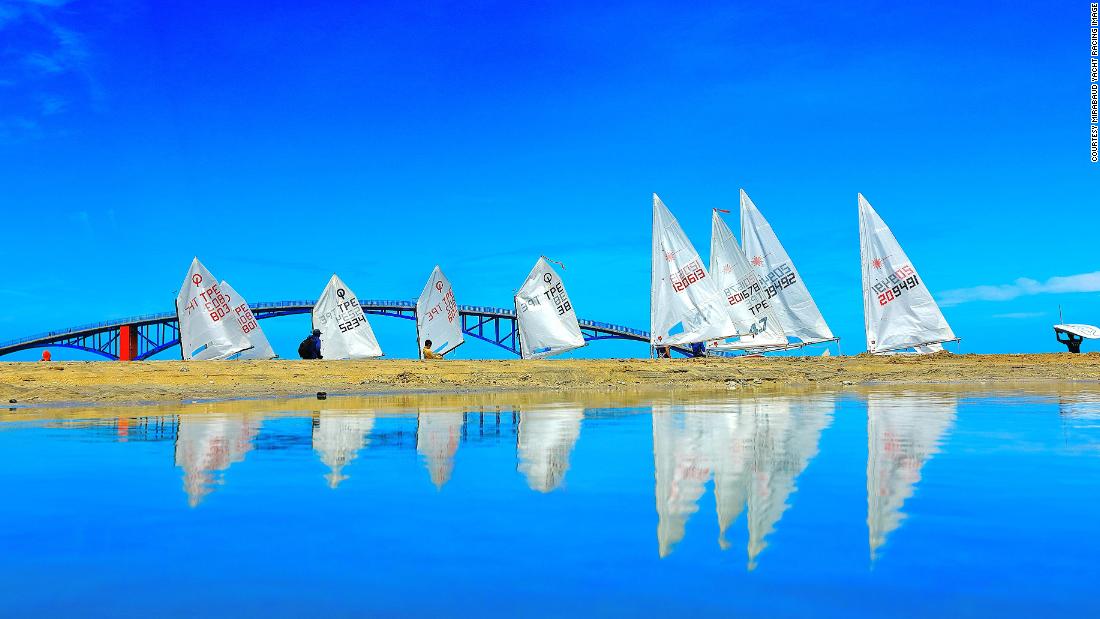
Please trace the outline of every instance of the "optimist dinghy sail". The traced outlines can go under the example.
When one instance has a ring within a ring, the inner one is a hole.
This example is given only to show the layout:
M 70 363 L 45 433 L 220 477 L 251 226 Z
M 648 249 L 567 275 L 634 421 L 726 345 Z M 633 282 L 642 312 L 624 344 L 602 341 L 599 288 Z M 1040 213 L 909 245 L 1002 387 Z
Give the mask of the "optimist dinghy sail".
M 739 336 L 736 340 L 715 342 L 709 348 L 717 350 L 734 350 L 776 348 L 785 348 L 788 344 L 783 328 L 765 292 L 765 287 L 738 246 L 732 232 L 722 219 L 718 210 L 713 210 L 712 222 L 710 271 L 727 303 L 727 309 Z
M 183 360 L 201 360 L 224 359 L 253 347 L 239 324 L 226 296 L 211 273 L 195 257 L 190 267 L 176 300 L 176 306 L 180 335 L 181 352 Z
M 560 277 L 544 257 L 541 256 L 514 298 L 520 337 L 521 358 L 526 359 L 537 359 L 563 353 L 586 345 L 573 307 Z
M 242 331 L 246 336 L 252 345 L 251 349 L 245 350 L 234 357 L 235 359 L 250 360 L 262 360 L 273 359 L 277 356 L 259 325 L 246 300 L 237 293 L 226 281 L 222 281 L 220 287 L 235 315 Z
M 721 294 L 714 278 L 709 275 L 700 257 L 674 217 L 655 193 L 653 199 L 653 234 L 651 288 L 651 346 L 679 345 L 722 339 L 736 335 L 738 331 L 727 311 L 728 304 Z
M 313 328 L 321 330 L 321 351 L 323 359 L 362 359 L 382 356 L 382 351 L 354 292 L 344 284 L 338 276 L 334 274 L 328 283 L 314 307 L 312 314 Z
M 867 350 L 873 353 L 883 353 L 912 348 L 919 352 L 931 352 L 937 350 L 933 345 L 957 339 L 925 284 L 887 226 L 863 196 L 858 194 L 862 272 Z
M 743 253 L 757 271 L 765 287 L 764 291 L 781 323 L 787 336 L 798 339 L 804 345 L 837 340 L 829 328 L 811 296 L 801 276 L 772 229 L 745 191 L 741 189 L 740 194 L 742 247 Z
M 438 265 L 434 269 L 416 303 L 416 313 L 417 331 L 421 357 L 425 340 L 432 340 L 432 351 L 442 356 L 455 349 L 464 342 L 460 315 L 451 284 Z

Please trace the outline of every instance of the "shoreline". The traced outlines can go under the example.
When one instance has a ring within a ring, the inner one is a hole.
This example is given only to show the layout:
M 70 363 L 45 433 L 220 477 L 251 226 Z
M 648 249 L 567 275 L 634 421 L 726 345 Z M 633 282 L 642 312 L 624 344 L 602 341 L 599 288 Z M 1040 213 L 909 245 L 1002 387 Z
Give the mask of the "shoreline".
M 417 360 L 319 361 L 283 360 L 264 361 L 26 362 L 0 363 L 0 401 L 12 406 L 52 404 L 111 404 L 292 397 L 315 397 L 319 391 L 332 395 L 361 395 L 569 391 L 614 392 L 638 390 L 709 392 L 766 391 L 780 389 L 827 389 L 879 385 L 1009 385 L 1022 382 L 1100 381 L 1100 353 L 1079 354 L 1057 353 L 1007 355 L 941 354 L 917 357 L 879 357 L 867 355 L 848 357 L 746 357 L 727 359 L 601 359 L 421 361 Z

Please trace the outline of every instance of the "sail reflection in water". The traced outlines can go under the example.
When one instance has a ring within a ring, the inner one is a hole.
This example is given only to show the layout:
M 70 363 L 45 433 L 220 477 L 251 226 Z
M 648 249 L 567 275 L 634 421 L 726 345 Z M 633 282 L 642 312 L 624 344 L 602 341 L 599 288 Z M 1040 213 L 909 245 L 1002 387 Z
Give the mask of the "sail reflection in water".
M 869 548 L 872 561 L 876 559 L 878 550 L 886 541 L 888 535 L 899 527 L 904 516 L 902 508 L 906 500 L 913 495 L 916 485 L 920 480 L 923 466 L 936 453 L 955 421 L 957 402 L 953 395 L 889 395 L 870 393 L 867 399 L 867 422 L 868 444 L 867 481 Z
M 529 488 L 541 492 L 549 492 L 561 486 L 569 466 L 569 458 L 579 436 L 584 415 L 583 407 L 578 404 L 562 404 L 525 407 L 520 411 L 517 446 L 518 470 L 526 477 Z
M 246 454 L 252 450 L 254 440 L 260 428 L 260 420 L 244 416 L 224 416 L 180 415 L 175 446 L 175 465 L 183 469 L 184 489 L 191 507 L 197 507 L 206 495 L 213 491 L 215 486 L 223 482 L 215 473 L 224 473 L 232 464 L 243 461 Z
M 339 483 L 349 478 L 342 473 L 344 467 L 357 457 L 358 452 L 369 445 L 369 435 L 374 425 L 375 418 L 372 411 L 338 411 L 322 410 L 314 414 L 312 422 L 312 446 L 324 464 L 331 469 L 325 476 L 330 488 L 336 489 Z
M 433 483 L 440 491 L 451 478 L 454 467 L 454 460 L 461 438 L 465 415 L 461 412 L 419 412 L 417 416 L 416 445 L 417 452 L 423 457 Z
M 749 536 L 747 552 L 749 570 L 755 567 L 758 556 L 766 546 L 766 537 L 771 533 L 789 505 L 789 497 L 796 489 L 796 480 L 817 453 L 821 433 L 831 422 L 835 404 L 831 395 L 802 398 L 753 398 L 718 404 L 701 405 L 653 406 L 654 454 L 658 519 L 658 550 L 661 557 L 667 556 L 684 536 L 688 519 L 698 510 L 698 502 L 705 492 L 706 483 L 713 477 L 719 525 L 719 544 L 724 550 L 730 546 L 725 539 L 726 531 L 747 508 Z

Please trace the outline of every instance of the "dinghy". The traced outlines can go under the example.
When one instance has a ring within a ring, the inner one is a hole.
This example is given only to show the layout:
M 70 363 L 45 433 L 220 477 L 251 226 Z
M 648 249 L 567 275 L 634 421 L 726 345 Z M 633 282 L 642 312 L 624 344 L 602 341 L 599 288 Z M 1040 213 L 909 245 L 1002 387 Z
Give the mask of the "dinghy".
M 838 340 L 831 331 L 812 298 L 804 281 L 771 227 L 744 190 L 740 190 L 742 250 L 746 258 L 755 269 L 765 287 L 764 292 L 780 322 L 786 335 L 797 340 L 797 345 L 802 346 Z
M 242 331 L 252 345 L 251 349 L 246 350 L 233 356 L 232 359 L 251 360 L 262 360 L 275 359 L 276 355 L 246 300 L 237 293 L 226 281 L 222 281 L 220 287 L 235 315 Z
M 449 281 L 437 265 L 432 272 L 416 303 L 416 318 L 419 349 L 419 355 L 423 357 L 424 342 L 428 340 L 432 341 L 432 351 L 440 355 L 444 355 L 455 349 L 464 342 L 461 320 L 453 289 Z
M 334 273 L 312 310 L 312 322 L 314 329 L 321 329 L 321 351 L 323 359 L 360 359 L 382 357 L 382 351 L 355 293 Z
M 540 258 L 515 296 L 514 301 L 519 330 L 521 355 L 522 359 L 537 359 L 559 354 L 582 347 L 586 345 L 573 307 L 562 281 L 545 257 Z
M 727 311 L 728 304 L 721 293 L 714 278 L 709 275 L 699 255 L 673 216 L 657 195 L 653 193 L 653 233 L 651 287 L 651 346 L 658 347 L 689 344 L 723 339 L 737 335 L 738 331 Z
M 712 216 L 712 229 L 710 263 L 710 272 L 727 303 L 727 310 L 739 336 L 732 340 L 711 342 L 707 349 L 724 351 L 775 349 L 787 347 L 788 341 L 780 321 L 765 292 L 766 288 L 741 251 L 732 232 L 715 209 Z
M 910 350 L 917 353 L 928 353 L 942 350 L 941 343 L 958 340 L 948 324 L 925 284 L 889 229 L 862 194 L 858 194 L 862 272 L 867 350 L 876 354 L 894 353 Z
M 1072 353 L 1080 353 L 1080 348 L 1081 344 L 1084 339 L 1100 339 L 1100 328 L 1092 325 L 1082 324 L 1058 324 L 1053 327 L 1056 334 L 1056 339 L 1061 343 L 1067 346 L 1068 351 Z
M 191 264 L 186 277 L 176 299 L 176 309 L 180 335 L 181 354 L 184 360 L 201 360 L 226 359 L 253 346 L 239 324 L 227 298 L 210 272 L 195 258 Z

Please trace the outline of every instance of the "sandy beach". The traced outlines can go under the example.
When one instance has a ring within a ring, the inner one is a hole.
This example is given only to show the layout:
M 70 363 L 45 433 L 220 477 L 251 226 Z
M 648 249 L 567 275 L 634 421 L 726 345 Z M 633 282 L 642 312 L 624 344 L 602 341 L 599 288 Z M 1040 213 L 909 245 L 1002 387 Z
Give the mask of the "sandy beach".
M 311 396 L 321 391 L 331 394 L 552 390 L 576 390 L 755 391 L 785 388 L 836 388 L 860 385 L 926 385 L 931 384 L 1008 385 L 1021 382 L 1052 381 L 1100 381 L 1100 354 L 956 355 L 943 353 L 925 357 L 749 357 L 734 359 L 632 359 L 524 361 L 466 360 L 427 362 L 413 360 L 184 362 L 166 361 L 131 363 L 104 362 L 0 363 L 0 398 L 11 405 L 53 403 L 160 402 L 250 397 Z

